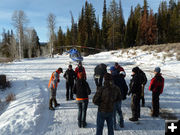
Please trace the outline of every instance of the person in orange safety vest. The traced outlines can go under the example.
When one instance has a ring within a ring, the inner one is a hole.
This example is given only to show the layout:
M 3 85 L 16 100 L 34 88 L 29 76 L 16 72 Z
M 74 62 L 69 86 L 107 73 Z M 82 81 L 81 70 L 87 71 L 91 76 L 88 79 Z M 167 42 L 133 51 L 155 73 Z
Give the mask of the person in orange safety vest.
M 57 103 L 56 98 L 56 92 L 58 84 L 60 81 L 59 77 L 60 73 L 64 73 L 63 72 L 62 68 L 58 68 L 55 72 L 53 72 L 49 81 L 48 87 L 50 90 L 50 95 L 49 106 L 49 110 L 55 110 L 55 108 L 53 108 L 61 105 Z M 54 107 L 52 105 L 54 101 Z

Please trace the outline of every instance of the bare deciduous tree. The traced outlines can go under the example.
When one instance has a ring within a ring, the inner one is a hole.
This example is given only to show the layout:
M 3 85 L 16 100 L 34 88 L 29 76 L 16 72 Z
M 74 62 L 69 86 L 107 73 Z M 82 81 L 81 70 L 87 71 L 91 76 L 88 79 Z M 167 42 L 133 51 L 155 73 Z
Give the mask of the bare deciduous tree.
M 54 14 L 50 13 L 48 16 L 47 20 L 49 33 L 50 35 L 49 36 L 50 40 L 49 38 L 50 42 L 50 56 L 53 57 L 54 42 L 56 37 L 55 34 L 56 16 Z
M 25 37 L 23 37 L 26 24 L 28 23 L 28 20 L 26 14 L 25 15 L 24 11 L 20 10 L 18 11 L 14 11 L 13 15 L 12 16 L 12 23 L 14 27 L 15 27 L 17 31 L 17 35 L 19 40 L 19 58 L 21 59 L 23 56 L 23 51 L 22 53 L 23 49 L 23 38 Z

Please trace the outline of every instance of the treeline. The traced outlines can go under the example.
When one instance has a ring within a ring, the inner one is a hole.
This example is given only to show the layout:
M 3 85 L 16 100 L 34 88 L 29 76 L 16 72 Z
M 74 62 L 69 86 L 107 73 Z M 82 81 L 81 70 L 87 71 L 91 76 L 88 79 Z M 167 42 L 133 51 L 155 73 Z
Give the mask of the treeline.
M 7 30 L 3 29 L 2 36 L 2 40 L 0 43 L 0 57 L 4 57 L 13 59 L 30 58 L 34 57 L 38 57 L 43 54 L 42 50 L 43 50 L 40 46 L 39 38 L 35 29 L 34 28 L 30 28 L 26 26 L 29 20 L 24 12 L 24 11 L 19 10 L 21 11 L 14 11 L 13 15 L 12 16 L 12 23 L 14 27 L 16 30 L 16 34 L 14 34 L 13 30 Z
M 161 2 L 157 13 L 153 13 L 153 11 L 148 5 L 147 0 L 144 0 L 143 6 L 138 5 L 135 7 L 131 7 L 130 15 L 126 23 L 125 22 L 122 9 L 121 0 L 120 0 L 118 4 L 115 0 L 112 0 L 108 8 L 106 4 L 106 0 L 104 2 L 102 17 L 102 24 L 99 23 L 99 17 L 95 15 L 95 10 L 92 4 L 86 1 L 84 6 L 82 8 L 78 20 L 75 22 L 72 12 L 70 12 L 71 16 L 71 28 L 70 26 L 64 34 L 60 25 L 56 33 L 56 17 L 54 14 L 50 13 L 47 18 L 47 26 L 49 33 L 49 42 L 46 44 L 49 46 L 41 46 L 39 42 L 39 38 L 37 34 L 35 29 L 31 28 L 27 28 L 28 21 L 27 17 L 23 11 L 15 11 L 12 17 L 12 23 L 16 31 L 16 35 L 11 31 L 4 31 L 2 34 L 2 43 L 0 43 L 0 54 L 7 57 L 17 58 L 21 58 L 28 57 L 26 58 L 36 57 L 49 54 L 52 56 L 57 53 L 63 53 L 63 46 L 69 46 L 76 45 L 110 50 L 115 49 L 132 47 L 136 46 L 158 44 L 171 43 L 180 42 L 180 1 L 170 0 L 168 4 L 165 0 Z M 85 51 L 91 52 L 88 50 L 80 50 Z
M 153 10 L 148 6 L 147 0 L 144 0 L 143 7 L 138 4 L 135 8 L 131 7 L 130 15 L 128 19 L 127 23 L 125 23 L 121 2 L 121 0 L 117 4 L 115 0 L 112 0 L 108 8 L 107 8 L 106 4 L 106 0 L 104 0 L 103 14 L 102 23 L 100 28 L 99 19 L 95 14 L 95 10 L 92 4 L 86 1 L 84 6 L 82 7 L 80 16 L 76 24 L 72 15 L 72 23 L 71 28 L 68 28 L 66 33 L 63 33 L 60 26 L 57 35 L 57 49 L 59 53 L 58 47 L 66 45 L 78 45 L 92 47 L 96 48 L 111 49 L 126 48 L 135 46 L 157 44 L 180 42 L 180 1 L 176 2 L 175 0 L 170 0 L 168 4 L 166 1 L 162 1 L 159 6 L 158 12 L 153 14 Z
M 33 29 L 26 29 L 25 33 L 23 35 L 23 45 L 21 45 L 21 50 L 19 50 L 19 42 L 17 40 L 15 35 L 12 30 L 10 32 L 9 30 L 7 31 L 4 30 L 2 34 L 2 39 L 0 51 L 2 56 L 15 59 L 18 58 L 19 58 L 20 52 L 21 52 L 21 58 L 26 58 L 39 57 L 41 55 L 41 51 L 40 46 L 39 39 L 35 30 Z M 20 51 L 22 50 L 22 52 Z

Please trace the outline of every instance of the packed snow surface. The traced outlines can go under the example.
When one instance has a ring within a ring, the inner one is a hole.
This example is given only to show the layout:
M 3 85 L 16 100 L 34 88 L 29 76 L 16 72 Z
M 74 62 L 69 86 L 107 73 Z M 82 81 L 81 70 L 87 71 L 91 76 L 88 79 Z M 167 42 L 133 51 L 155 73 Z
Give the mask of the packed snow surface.
M 135 55 L 134 50 L 131 50 L 126 53 L 119 51 L 104 52 L 86 57 L 85 57 L 83 62 L 87 75 L 87 80 L 91 88 L 92 92 L 90 96 L 87 113 L 87 128 L 78 128 L 77 121 L 77 110 L 78 112 L 76 101 L 66 101 L 65 95 L 66 91 L 65 86 L 65 80 L 62 73 L 59 82 L 57 93 L 57 101 L 62 105 L 54 111 L 48 110 L 49 100 L 49 91 L 47 87 L 51 74 L 54 71 L 59 67 L 63 67 L 64 72 L 67 68 L 70 60 L 68 55 L 55 56 L 54 58 L 44 58 L 28 59 L 0 65 L 0 74 L 6 74 L 12 86 L 11 88 L 4 91 L 0 91 L 0 97 L 1 101 L 0 106 L 0 135 L 94 135 L 96 132 L 96 125 L 97 107 L 91 102 L 96 90 L 95 84 L 93 79 L 94 69 L 97 64 L 104 63 L 108 65 L 108 69 L 116 62 L 123 66 L 127 74 L 125 79 L 128 85 L 131 78 L 131 71 L 133 67 L 138 66 L 146 73 L 148 80 L 145 89 L 145 97 L 146 107 L 141 107 L 141 117 L 138 122 L 134 123 L 129 121 L 131 114 L 131 107 L 130 109 L 131 98 L 129 97 L 121 104 L 125 122 L 125 127 L 115 131 L 115 135 L 123 134 L 124 135 L 164 135 L 165 131 L 165 121 L 163 117 L 153 118 L 150 115 L 150 110 L 152 97 L 150 91 L 148 91 L 150 80 L 154 75 L 152 70 L 157 66 L 161 66 L 163 76 L 165 79 L 165 86 L 163 94 L 160 97 L 160 104 L 161 112 L 165 114 L 170 114 L 180 119 L 180 62 L 174 58 L 166 59 L 162 58 L 161 54 L 154 55 L 153 53 L 143 52 L 137 49 Z M 16 96 L 16 100 L 11 102 L 8 105 L 5 101 L 5 97 L 10 93 L 14 93 Z M 107 135 L 107 128 L 106 123 L 102 134 Z M 73 69 L 77 66 L 74 62 Z

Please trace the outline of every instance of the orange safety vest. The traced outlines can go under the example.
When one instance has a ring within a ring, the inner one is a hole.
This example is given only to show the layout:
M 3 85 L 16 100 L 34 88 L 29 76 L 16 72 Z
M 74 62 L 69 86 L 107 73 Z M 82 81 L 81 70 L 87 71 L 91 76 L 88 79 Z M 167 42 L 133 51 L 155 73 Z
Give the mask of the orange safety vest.
M 53 72 L 49 81 L 48 87 L 49 89 L 52 84 L 53 88 L 55 88 L 55 84 L 57 89 L 57 84 L 58 83 L 54 84 L 55 75 L 54 77 L 55 72 Z M 59 76 L 58 74 L 58 78 L 59 80 Z

